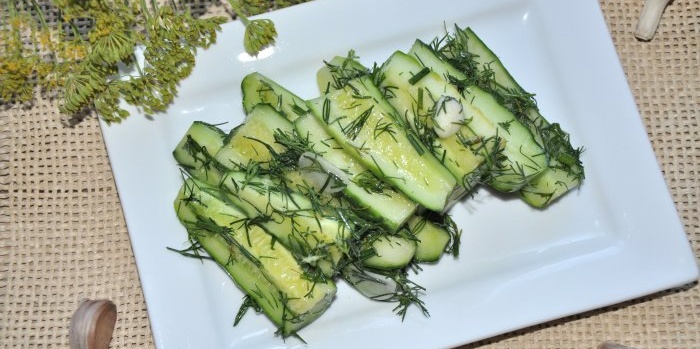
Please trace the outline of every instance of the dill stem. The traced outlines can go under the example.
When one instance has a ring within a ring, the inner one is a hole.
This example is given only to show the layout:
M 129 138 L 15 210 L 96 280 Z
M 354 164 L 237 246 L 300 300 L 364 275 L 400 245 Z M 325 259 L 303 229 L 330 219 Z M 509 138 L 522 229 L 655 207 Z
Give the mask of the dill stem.
M 170 0 L 170 5 L 173 9 L 173 10 L 177 11 L 178 9 L 178 5 L 176 1 L 174 0 Z
M 31 2 L 34 9 L 39 18 L 42 28 L 47 29 L 49 28 L 45 19 L 45 18 L 44 14 L 36 0 L 32 0 Z
M 18 15 L 16 11 L 16 3 L 12 0 L 7 0 L 7 7 L 9 10 L 10 18 L 9 16 L 10 22 L 10 29 L 14 35 L 16 47 L 14 48 L 18 51 L 14 53 L 20 55 L 22 51 L 21 40 L 21 29 L 18 25 L 15 29 L 15 23 L 11 23 L 16 20 Z
M 145 0 L 140 0 L 140 4 L 142 12 L 143 13 L 147 23 L 151 21 L 151 15 L 148 7 Z
M 132 55 L 133 63 L 136 68 L 138 72 L 140 77 L 144 77 L 144 73 L 140 64 L 139 63 L 138 58 L 135 53 L 132 53 Z
M 229 4 L 232 8 L 233 10 L 240 19 L 244 25 L 248 25 L 250 21 L 247 16 L 243 13 L 242 9 L 236 0 L 227 0 Z
M 151 0 L 151 6 L 155 14 L 158 14 L 159 8 L 158 2 L 155 0 Z

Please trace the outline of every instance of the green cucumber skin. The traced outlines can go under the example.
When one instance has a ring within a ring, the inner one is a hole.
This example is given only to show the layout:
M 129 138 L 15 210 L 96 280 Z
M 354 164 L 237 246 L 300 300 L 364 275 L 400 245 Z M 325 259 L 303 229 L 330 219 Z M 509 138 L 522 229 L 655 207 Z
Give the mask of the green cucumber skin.
M 286 132 L 293 132 L 293 124 L 280 114 L 270 104 L 258 104 L 251 108 L 244 123 L 233 129 L 229 134 L 224 145 L 217 153 L 215 159 L 227 169 L 232 170 L 244 168 L 253 162 L 264 166 L 273 159 L 273 152 L 283 152 L 285 147 L 276 143 L 274 137 L 275 131 Z
M 435 73 L 447 80 L 450 76 L 461 80 L 466 79 L 466 75 L 461 71 L 450 64 L 445 64 L 448 60 L 445 56 L 433 50 L 431 46 L 418 39 L 414 43 L 409 50 L 407 54 L 413 57 L 424 67 L 428 67 Z
M 560 162 L 555 156 L 550 156 L 550 167 L 542 174 L 521 191 L 521 196 L 525 202 L 535 207 L 542 208 L 547 206 L 557 199 L 571 190 L 579 187 L 585 176 L 583 167 L 579 160 L 567 165 Z M 493 70 L 494 78 L 498 88 L 517 91 L 523 93 L 527 93 L 510 73 L 498 57 L 471 28 L 466 28 L 464 32 L 467 38 L 468 49 L 476 54 L 476 60 L 481 64 L 481 70 L 488 69 Z M 537 108 L 530 108 L 522 117 L 535 135 L 539 134 L 541 129 L 553 127 L 549 121 L 541 114 Z M 561 144 L 559 149 L 553 151 L 575 154 L 581 152 L 572 147 L 568 139 L 568 135 L 564 134 L 562 139 L 567 139 L 566 144 Z M 543 143 L 541 135 L 539 141 Z M 578 158 L 578 154 L 573 157 Z
M 416 135 L 411 141 L 409 131 L 404 128 L 395 111 L 388 103 L 374 84 L 367 78 L 362 77 L 352 81 L 342 90 L 335 91 L 307 102 L 314 116 L 324 123 L 328 132 L 338 143 L 379 177 L 383 179 L 412 199 L 429 209 L 440 212 L 448 205 L 448 201 L 457 184 L 455 179 L 451 174 L 422 144 L 418 144 Z M 352 131 L 353 125 L 357 126 L 355 135 L 348 135 L 346 131 Z M 376 131 L 382 124 L 387 132 Z M 359 123 L 361 117 L 366 117 L 366 122 Z
M 177 216 L 186 228 L 191 238 L 196 240 L 207 253 L 225 270 L 238 286 L 260 306 L 265 314 L 279 329 L 281 336 L 287 337 L 315 320 L 329 307 L 336 292 L 336 286 L 332 280 L 311 282 L 301 276 L 301 267 L 296 262 L 293 255 L 280 246 L 275 246 L 272 238 L 262 229 L 254 225 L 243 228 L 241 221 L 246 219 L 244 213 L 217 197 L 217 189 L 195 179 L 187 179 L 183 185 L 174 203 Z M 207 224 L 201 227 L 196 222 L 203 219 L 207 220 Z M 217 232 L 209 229 L 222 230 Z
M 463 33 L 466 37 L 467 50 L 474 53 L 474 60 L 481 66 L 480 70 L 489 69 L 493 71 L 495 83 L 504 88 L 524 92 L 525 91 L 505 67 L 497 56 L 476 34 L 471 28 L 464 28 Z M 457 35 L 461 35 L 460 31 Z
M 221 129 L 214 125 L 199 121 L 195 121 L 190 126 L 176 147 L 173 151 L 173 156 L 180 167 L 186 171 L 191 176 L 210 184 L 218 182 L 224 168 L 215 158 L 216 153 L 223 147 L 226 135 Z
M 466 98 L 470 98 L 470 105 L 481 111 L 485 115 L 489 115 L 498 124 L 497 135 L 505 139 L 505 146 L 502 152 L 506 157 L 491 175 L 492 179 L 489 183 L 494 189 L 504 192 L 515 192 L 524 187 L 543 172 L 548 166 L 548 159 L 544 151 L 534 139 L 532 133 L 523 125 L 505 108 L 499 104 L 491 94 L 473 85 L 469 90 Z
M 451 235 L 447 230 L 423 217 L 414 217 L 408 224 L 408 229 L 414 236 L 416 240 L 416 250 L 414 260 L 421 263 L 434 263 L 438 261 L 445 252 L 451 240 Z
M 362 264 L 367 267 L 383 270 L 389 270 L 402 268 L 407 266 L 414 258 L 416 250 L 416 240 L 398 234 L 396 235 L 386 235 L 380 236 L 368 242 L 368 248 L 372 250 L 374 255 L 362 261 Z
M 306 102 L 301 98 L 293 94 L 273 80 L 257 72 L 253 72 L 245 76 L 241 83 L 244 109 L 247 115 L 257 104 L 268 104 L 272 106 L 289 120 L 293 121 L 298 117 L 308 112 Z

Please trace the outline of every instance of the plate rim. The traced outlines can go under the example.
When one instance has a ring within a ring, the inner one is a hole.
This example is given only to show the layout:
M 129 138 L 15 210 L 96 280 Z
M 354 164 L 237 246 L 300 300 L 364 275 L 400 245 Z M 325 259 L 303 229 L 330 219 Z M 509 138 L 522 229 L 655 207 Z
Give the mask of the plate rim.
M 143 185 L 128 189 L 125 188 L 134 186 L 134 178 L 124 175 L 123 168 L 127 154 L 119 149 L 122 145 L 118 139 L 126 139 L 128 131 L 130 137 L 154 137 L 147 125 L 161 125 L 160 121 L 156 122 L 146 121 L 138 115 L 132 115 L 123 125 L 109 126 L 102 122 L 100 124 L 120 197 L 124 196 L 122 205 L 135 256 L 141 283 L 143 287 L 156 346 L 160 348 L 179 347 L 188 340 L 174 340 L 164 337 L 172 334 L 167 331 L 167 326 L 177 326 L 172 319 L 166 319 L 168 314 L 162 314 L 150 305 L 168 300 L 160 300 L 163 289 L 158 285 L 152 284 L 149 274 L 159 269 L 149 261 L 140 236 L 132 235 L 144 230 L 141 220 L 137 219 L 138 212 L 128 207 L 135 196 L 130 192 L 143 189 Z M 622 69 L 597 2 L 590 0 L 582 5 L 594 19 L 593 26 L 597 34 L 597 39 L 604 40 L 598 46 L 603 54 L 601 61 L 613 74 L 613 82 L 618 85 L 622 84 L 627 88 L 620 92 L 629 115 L 635 134 L 645 140 L 641 145 L 643 153 L 654 158 L 656 170 L 652 176 L 655 186 L 661 184 L 665 189 L 665 195 L 660 198 L 665 220 L 672 225 L 675 240 L 686 240 L 687 250 L 684 254 L 685 261 L 673 266 L 682 265 L 686 266 L 671 277 L 658 285 L 641 290 L 635 295 L 627 293 L 619 294 L 612 292 L 607 295 L 607 301 L 573 309 L 546 319 L 546 314 L 541 314 L 540 318 L 546 321 L 634 298 L 665 289 L 676 287 L 698 278 L 697 263 L 688 264 L 688 260 L 695 261 L 684 230 L 660 170 L 645 132 L 641 135 L 644 128 Z M 347 6 L 348 1 L 317 0 L 262 15 L 272 19 L 277 23 L 287 24 L 287 17 L 304 15 L 307 11 L 315 14 L 339 6 Z M 513 325 L 495 330 L 485 331 L 482 337 L 468 339 L 469 342 L 489 337 L 522 327 L 522 320 L 519 325 Z M 521 4 L 551 6 L 554 2 L 547 0 L 503 0 L 495 3 L 506 4 L 516 3 Z M 232 22 L 224 25 L 224 29 L 228 34 L 235 33 L 240 34 L 241 29 L 236 27 L 239 23 Z M 453 336 L 444 340 L 444 345 L 466 344 Z M 168 144 L 162 144 L 157 151 L 169 154 Z M 165 129 L 156 129 L 158 136 L 164 138 Z M 217 338 L 219 334 L 210 331 L 209 335 L 213 338 Z M 280 45 L 280 53 L 286 47 L 283 41 Z M 191 266 L 186 272 L 192 272 L 198 266 Z M 416 344 L 428 347 L 430 343 L 421 342 Z M 637 240 L 632 239 L 623 241 L 628 244 Z M 162 212 L 164 208 L 159 208 L 154 212 Z M 204 273 L 198 272 L 200 276 L 207 277 Z M 208 269 L 209 274 L 217 271 Z M 275 336 L 274 341 L 282 342 Z M 542 321 L 525 324 L 531 325 Z M 204 311 L 198 314 L 208 314 Z M 145 228 L 152 229 L 152 225 Z M 634 259 L 638 256 L 629 256 Z

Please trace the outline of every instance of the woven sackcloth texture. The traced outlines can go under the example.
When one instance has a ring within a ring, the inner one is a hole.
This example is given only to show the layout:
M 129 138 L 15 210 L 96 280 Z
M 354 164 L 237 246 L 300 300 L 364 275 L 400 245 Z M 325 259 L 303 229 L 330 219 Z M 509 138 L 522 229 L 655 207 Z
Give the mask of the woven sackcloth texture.
M 111 348 L 153 348 L 154 344 L 129 238 L 105 147 L 97 120 L 94 114 L 70 127 L 58 113 L 55 100 L 39 98 L 32 106 L 0 106 L 0 348 L 67 348 L 70 316 L 84 298 L 109 298 L 118 305 L 118 318 Z M 656 35 L 651 42 L 637 41 L 633 34 L 643 0 L 601 0 L 601 7 L 657 157 L 696 256 L 700 256 L 700 217 L 698 210 L 700 187 L 696 178 L 700 168 L 700 0 L 676 0 L 666 10 Z M 656 349 L 683 349 L 700 348 L 700 286 L 693 284 L 606 308 L 558 320 L 461 347 L 466 348 L 538 348 L 595 348 L 601 341 L 610 340 L 637 348 Z M 226 12 L 222 6 L 213 11 Z

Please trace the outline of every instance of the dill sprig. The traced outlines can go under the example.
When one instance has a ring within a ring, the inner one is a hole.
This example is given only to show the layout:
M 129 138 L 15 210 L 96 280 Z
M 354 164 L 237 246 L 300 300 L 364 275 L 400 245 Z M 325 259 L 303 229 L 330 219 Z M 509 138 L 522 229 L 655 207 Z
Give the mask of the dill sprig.
M 243 300 L 235 317 L 233 325 L 237 326 L 240 322 L 249 309 L 253 310 L 257 313 L 262 313 L 262 308 L 250 295 L 246 294 L 243 296 Z
M 252 55 L 256 55 L 263 49 L 274 44 L 277 36 L 277 32 L 273 22 L 268 19 L 260 19 L 250 20 L 243 11 L 239 0 L 226 0 L 245 26 L 244 47 L 247 52 Z
M 416 272 L 421 270 L 419 266 L 415 265 L 410 265 L 405 268 L 390 270 L 380 270 L 365 267 L 360 261 L 354 261 L 345 265 L 342 271 L 342 277 L 367 297 L 376 301 L 392 303 L 396 304 L 393 310 L 403 320 L 411 305 L 416 305 L 426 317 L 429 313 L 421 297 L 425 292 L 425 288 L 409 279 L 409 270 Z
M 330 73 L 332 80 L 326 88 L 326 93 L 333 89 L 338 90 L 344 88 L 351 81 L 357 78 L 370 74 L 370 70 L 363 67 L 359 62 L 359 56 L 357 56 L 354 50 L 350 50 L 344 58 L 339 62 L 330 62 L 324 61 L 324 64 Z
M 407 312 L 409 307 L 413 305 L 418 307 L 424 315 L 429 316 L 428 312 L 421 298 L 426 289 L 409 279 L 408 270 L 421 270 L 417 265 L 411 264 L 403 268 L 391 270 L 378 270 L 364 266 L 363 261 L 376 255 L 376 251 L 371 246 L 373 241 L 397 233 L 387 231 L 372 217 L 362 208 L 348 201 L 345 196 L 339 196 L 327 201 L 322 195 L 309 195 L 313 203 L 314 211 L 323 212 L 325 216 L 332 217 L 345 223 L 351 234 L 345 244 L 346 259 L 341 265 L 337 266 L 337 273 L 354 279 L 351 284 L 355 285 L 358 281 L 368 283 L 376 283 L 381 284 L 389 280 L 394 284 L 394 288 L 372 298 L 379 301 L 395 303 L 394 312 L 403 319 Z M 436 223 L 446 228 L 451 233 L 451 242 L 447 250 L 456 257 L 459 252 L 459 238 L 461 233 L 449 216 L 445 215 Z M 408 239 L 414 235 L 404 227 L 404 230 L 397 232 Z
M 176 96 L 179 83 L 190 74 L 194 67 L 197 50 L 206 48 L 215 43 L 220 26 L 231 18 L 220 16 L 209 17 L 193 15 L 184 4 L 174 1 L 139 0 L 131 2 L 112 0 L 77 1 L 73 0 L 2 0 L 0 27 L 0 99 L 0 103 L 17 104 L 32 103 L 38 91 L 57 99 L 59 112 L 74 122 L 93 110 L 108 123 L 120 122 L 129 116 L 129 112 L 120 105 L 121 100 L 149 116 L 164 112 Z M 277 34 L 273 23 L 268 20 L 249 20 L 243 12 L 256 14 L 272 8 L 260 0 L 227 0 L 247 28 L 243 39 L 246 50 L 252 55 L 273 43 Z

